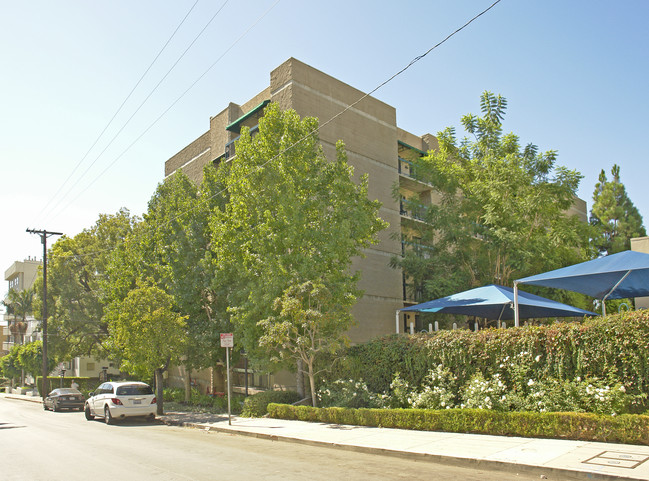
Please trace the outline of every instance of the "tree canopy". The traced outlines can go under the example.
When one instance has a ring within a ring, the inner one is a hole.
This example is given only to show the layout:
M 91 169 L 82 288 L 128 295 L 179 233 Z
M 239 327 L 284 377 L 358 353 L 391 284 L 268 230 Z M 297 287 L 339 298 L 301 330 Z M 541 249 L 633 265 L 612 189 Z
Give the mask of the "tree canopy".
M 341 305 L 349 305 L 344 299 L 360 296 L 356 286 L 360 273 L 350 272 L 352 257 L 361 255 L 364 248 L 376 242 L 376 233 L 387 225 L 378 217 L 379 202 L 368 200 L 366 175 L 357 184 L 352 180 L 353 170 L 348 164 L 342 142 L 337 145 L 336 158 L 330 160 L 325 157 L 317 135 L 318 119 L 308 117 L 302 119 L 292 110 L 281 112 L 277 104 L 269 104 L 259 123 L 259 132 L 253 137 L 245 127 L 236 146 L 236 156 L 230 162 L 222 163 L 219 169 L 220 180 L 227 190 L 227 203 L 222 211 L 215 211 L 211 219 L 214 267 L 218 273 L 214 285 L 220 289 L 226 285 L 229 310 L 239 340 L 252 359 L 268 359 L 268 350 L 258 342 L 272 327 L 270 322 L 258 324 L 259 320 L 272 318 L 274 305 L 288 289 L 297 287 L 307 282 L 324 285 Z M 345 321 L 329 334 L 335 337 L 341 336 L 350 326 L 351 317 L 344 317 Z
M 95 225 L 72 237 L 62 236 L 50 249 L 48 255 L 48 353 L 57 359 L 63 360 L 82 355 L 106 355 L 102 345 L 108 335 L 107 327 L 104 317 L 104 287 L 111 284 L 107 269 L 115 249 L 123 243 L 137 219 L 131 216 L 128 210 L 123 209 L 112 215 L 101 213 Z M 35 283 L 35 314 L 38 319 L 41 315 L 42 301 L 42 273 Z
M 436 202 L 424 199 L 420 194 L 405 192 L 397 187 L 394 194 L 402 198 L 408 211 L 416 213 L 417 220 L 409 223 L 403 241 L 414 247 L 406 250 L 403 257 L 392 259 L 392 265 L 401 267 L 412 283 L 427 298 L 441 297 L 459 291 L 492 283 L 510 286 L 517 277 L 565 266 L 585 259 L 588 239 L 587 225 L 569 214 L 582 174 L 556 164 L 557 155 L 555 151 L 540 152 L 537 146 L 529 144 L 522 148 L 518 137 L 512 133 L 504 134 L 502 125 L 507 105 L 506 99 L 485 91 L 481 98 L 482 116 L 466 115 L 460 121 L 469 135 L 458 142 L 454 128 L 448 128 L 438 134 L 439 148 L 424 156 L 412 159 L 414 175 L 429 187 Z
M 619 165 L 614 165 L 611 170 L 612 179 L 608 180 L 605 171 L 601 170 L 593 195 L 593 204 L 591 209 L 590 224 L 594 227 L 593 238 L 593 244 L 599 255 L 613 254 L 630 249 L 630 238 L 647 236 L 641 215 L 626 193 L 625 187 L 620 178 L 620 169 Z
M 136 288 L 130 291 L 124 300 L 116 306 L 108 313 L 109 322 L 110 342 L 112 349 L 118 352 L 122 370 L 146 378 L 155 372 L 158 402 L 158 414 L 162 414 L 162 373 L 173 363 L 178 363 L 186 350 L 187 339 L 185 317 L 173 311 L 173 298 L 155 285 L 138 282 Z

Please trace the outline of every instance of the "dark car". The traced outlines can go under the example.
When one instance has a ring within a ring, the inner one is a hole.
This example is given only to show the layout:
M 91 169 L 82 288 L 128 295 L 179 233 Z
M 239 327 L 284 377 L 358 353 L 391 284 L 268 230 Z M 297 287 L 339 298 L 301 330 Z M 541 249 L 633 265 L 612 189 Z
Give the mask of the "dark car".
M 43 402 L 43 408 L 46 410 L 50 409 L 54 411 L 59 411 L 63 409 L 83 411 L 85 399 L 81 392 L 73 388 L 57 388 L 50 392 L 45 398 Z

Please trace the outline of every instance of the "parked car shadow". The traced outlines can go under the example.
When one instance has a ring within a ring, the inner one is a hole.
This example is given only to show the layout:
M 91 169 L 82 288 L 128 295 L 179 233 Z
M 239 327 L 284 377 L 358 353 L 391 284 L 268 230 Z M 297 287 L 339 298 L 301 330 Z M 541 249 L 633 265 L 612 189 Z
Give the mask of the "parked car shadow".
M 121 427 L 138 427 L 157 426 L 166 424 L 161 420 L 157 418 L 152 420 L 147 418 L 132 417 L 128 417 L 123 419 L 114 419 L 112 426 Z M 92 421 L 105 424 L 104 418 L 96 418 Z

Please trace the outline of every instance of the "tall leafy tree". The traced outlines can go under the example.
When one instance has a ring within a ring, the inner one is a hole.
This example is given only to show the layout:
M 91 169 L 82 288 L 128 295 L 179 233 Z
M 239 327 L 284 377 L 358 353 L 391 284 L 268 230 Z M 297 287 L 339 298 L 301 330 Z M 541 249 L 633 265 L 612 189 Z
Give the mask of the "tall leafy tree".
M 593 238 L 593 244 L 600 255 L 613 254 L 630 249 L 630 238 L 646 236 L 646 232 L 641 215 L 628 196 L 625 187 L 620 178 L 620 169 L 619 165 L 614 165 L 611 170 L 612 179 L 608 180 L 605 171 L 602 169 L 593 194 L 593 205 L 591 209 L 590 223 L 594 227 Z
M 110 285 L 107 268 L 114 250 L 121 245 L 137 220 L 125 208 L 113 215 L 101 214 L 95 225 L 72 237 L 62 236 L 48 251 L 48 333 L 49 337 L 48 353 L 61 360 L 81 355 L 101 355 L 106 354 L 102 345 L 108 335 L 107 325 L 104 319 L 104 285 Z M 39 318 L 42 307 L 42 274 L 35 284 L 35 315 Z
M 308 281 L 302 284 L 290 286 L 284 292 L 281 297 L 276 299 L 274 305 L 274 315 L 259 322 L 262 328 L 263 334 L 259 341 L 260 345 L 269 347 L 278 351 L 280 358 L 289 358 L 301 361 L 306 368 L 310 384 L 312 404 L 315 408 L 317 402 L 315 384 L 315 365 L 317 357 L 323 353 L 333 354 L 345 341 L 340 335 L 351 324 L 351 315 L 349 310 L 356 300 L 353 294 L 335 296 L 327 287 L 321 284 Z
M 140 243 L 141 247 L 146 242 L 149 252 L 148 272 L 157 280 L 159 286 L 173 296 L 175 309 L 187 318 L 188 333 L 192 343 L 185 356 L 185 362 L 189 368 L 202 368 L 213 365 L 221 356 L 219 332 L 225 332 L 224 316 L 218 314 L 224 309 L 218 302 L 222 298 L 213 288 L 214 273 L 207 253 L 211 240 L 208 221 L 212 211 L 221 207 L 223 202 L 222 188 L 216 179 L 216 169 L 210 163 L 205 170 L 204 179 L 200 186 L 196 185 L 180 170 L 159 185 L 148 206 L 148 210 L 144 217 L 144 230 L 142 235 L 149 240 Z
M 187 335 L 192 342 L 185 345 L 187 349 L 181 360 L 188 369 L 212 366 L 221 358 L 219 333 L 225 331 L 225 316 L 218 313 L 225 310 L 218 302 L 223 298 L 212 287 L 213 272 L 208 249 L 211 235 L 208 226 L 208 219 L 214 209 L 218 209 L 222 201 L 221 188 L 216 180 L 216 169 L 210 165 L 205 170 L 203 182 L 198 187 L 182 172 L 178 172 L 164 180 L 158 187 L 149 202 L 147 211 L 132 233 L 113 255 L 109 269 L 109 284 L 105 285 L 106 303 L 119 306 L 141 280 L 151 282 L 173 298 L 173 310 L 186 318 Z
M 113 304 L 107 314 L 109 321 L 110 341 L 112 348 L 118 352 L 121 359 L 121 369 L 145 378 L 153 374 L 156 382 L 157 412 L 163 415 L 163 374 L 172 363 L 177 363 L 186 351 L 187 336 L 186 332 L 185 317 L 174 311 L 172 297 L 156 286 L 138 282 L 137 287 L 129 292 L 122 302 L 117 305 Z
M 482 116 L 466 115 L 460 120 L 469 136 L 458 141 L 454 128 L 448 128 L 438 134 L 439 148 L 414 161 L 414 171 L 420 180 L 429 184 L 437 202 L 423 202 L 420 196 L 411 196 L 405 200 L 408 210 L 415 212 L 423 222 L 411 222 L 406 230 L 404 242 L 415 247 L 406 250 L 405 256 L 392 259 L 392 266 L 400 266 L 426 298 L 440 297 L 457 291 L 492 283 L 510 286 L 519 277 L 559 267 L 585 259 L 588 235 L 587 225 L 566 213 L 572 205 L 582 176 L 578 172 L 556 165 L 556 151 L 542 152 L 533 144 L 522 147 L 516 134 L 503 132 L 502 124 L 507 106 L 506 99 L 485 91 L 481 98 Z M 396 186 L 395 197 L 404 195 Z
M 336 158 L 330 161 L 325 156 L 316 134 L 318 123 L 316 118 L 301 118 L 292 110 L 281 112 L 277 104 L 269 104 L 259 124 L 259 133 L 253 137 L 245 127 L 236 146 L 236 156 L 230 162 L 221 164 L 219 171 L 221 181 L 226 187 L 228 200 L 223 211 L 216 211 L 211 218 L 212 248 L 216 273 L 215 284 L 220 289 L 227 285 L 227 302 L 238 340 L 252 359 L 259 361 L 270 358 L 269 343 L 260 347 L 259 340 L 273 331 L 276 302 L 291 288 L 297 288 L 309 281 L 327 288 L 333 297 L 331 305 L 349 306 L 348 298 L 360 295 L 356 287 L 360 273 L 351 272 L 352 257 L 362 255 L 362 249 L 376 242 L 376 233 L 387 225 L 378 216 L 379 202 L 368 200 L 366 175 L 356 184 L 352 179 L 353 172 L 347 161 L 343 144 L 338 144 Z M 332 338 L 341 338 L 352 323 L 351 317 L 343 316 L 335 328 L 325 332 Z M 302 335 L 291 342 L 307 342 Z

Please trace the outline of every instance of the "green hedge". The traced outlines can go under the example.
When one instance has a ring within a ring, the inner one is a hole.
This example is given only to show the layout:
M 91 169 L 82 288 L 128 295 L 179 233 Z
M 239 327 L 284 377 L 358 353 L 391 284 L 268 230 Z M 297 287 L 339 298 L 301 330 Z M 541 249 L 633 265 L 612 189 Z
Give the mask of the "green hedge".
M 69 388 L 74 380 L 79 386 L 79 390 L 87 397 L 88 393 L 95 390 L 100 384 L 99 378 L 95 377 L 70 377 L 66 376 L 63 380 L 63 387 Z M 61 386 L 61 381 L 60 377 L 48 377 L 48 393 Z M 39 393 L 42 393 L 42 377 L 38 377 L 36 381 Z
M 318 408 L 271 403 L 266 407 L 271 418 L 305 421 L 429 431 L 435 431 L 543 438 L 553 438 L 614 443 L 649 445 L 649 416 L 635 415 L 606 416 L 581 413 L 562 413 L 498 412 L 487 410 L 465 409 L 433 410 L 411 409 L 370 409 Z
M 563 323 L 559 322 L 548 325 L 501 329 L 486 329 L 476 333 L 468 330 L 446 330 L 431 334 L 395 335 L 380 338 L 348 348 L 331 359 L 322 359 L 320 367 L 327 367 L 322 382 L 329 383 L 339 379 L 363 380 L 371 392 L 380 393 L 388 391 L 396 372 L 410 385 L 418 386 L 431 369 L 441 364 L 450 370 L 456 378 L 458 385 L 464 385 L 475 373 L 482 373 L 487 378 L 497 371 L 505 359 L 517 368 L 518 374 L 526 372 L 538 379 L 549 378 L 563 380 L 586 378 L 612 379 L 624 385 L 628 393 L 638 397 L 634 412 L 643 413 L 649 405 L 649 310 L 641 310 L 587 320 L 583 322 Z
M 289 404 L 299 401 L 300 398 L 296 391 L 263 391 L 248 397 L 244 401 L 243 409 L 241 415 L 245 417 L 261 417 L 267 414 L 267 407 L 270 403 Z

